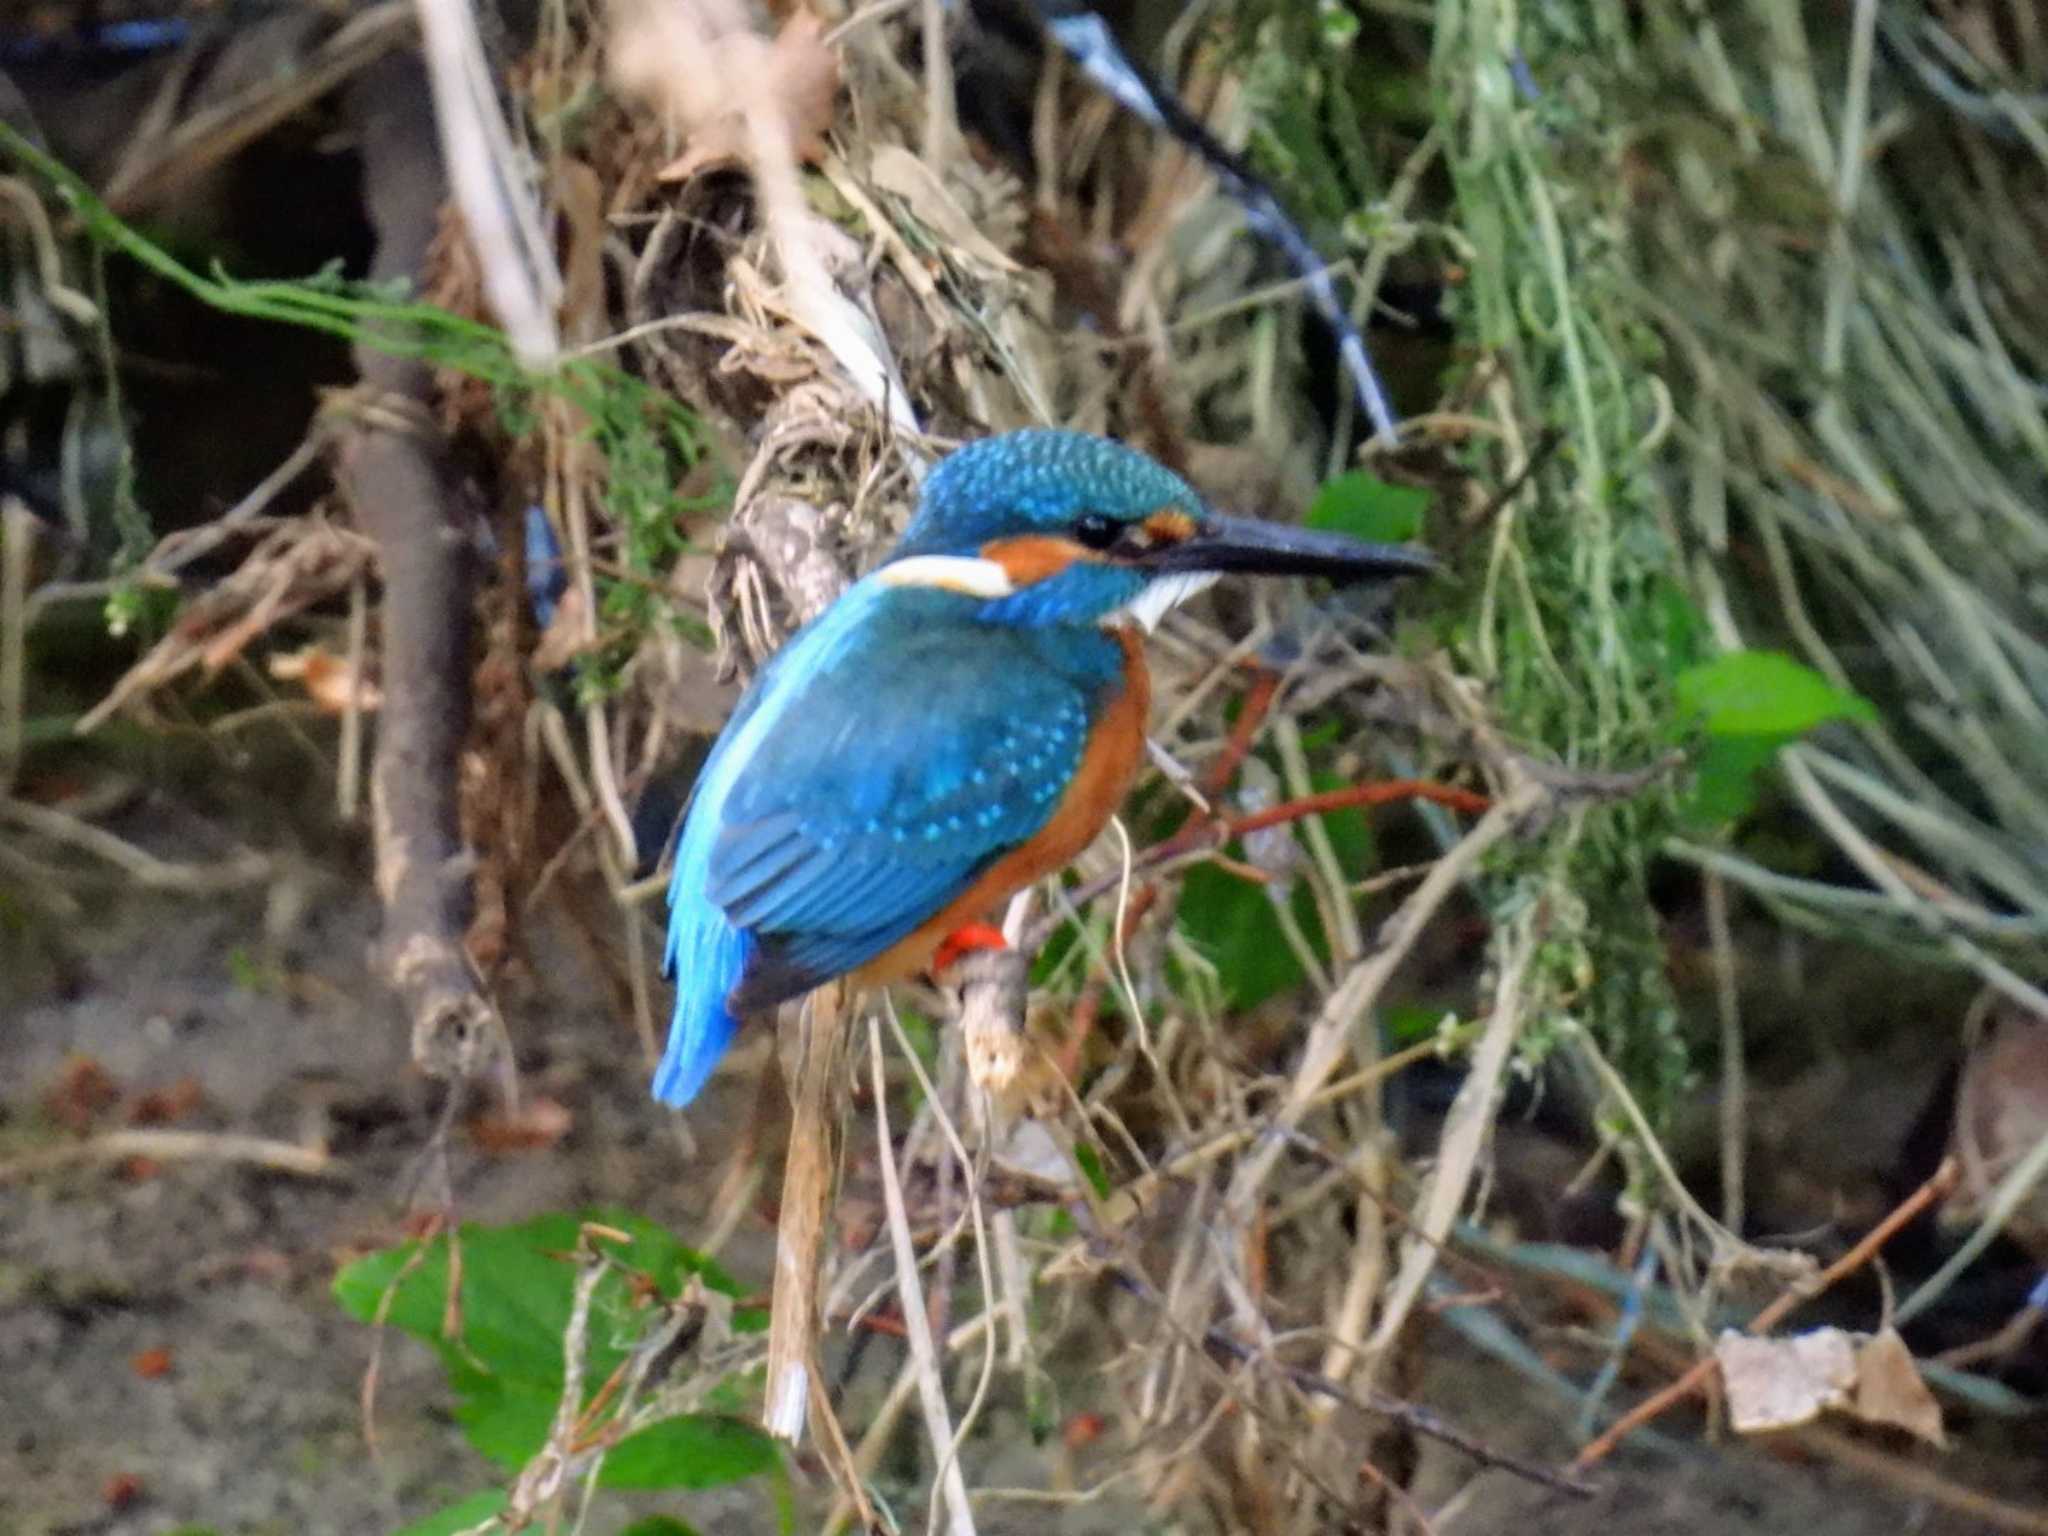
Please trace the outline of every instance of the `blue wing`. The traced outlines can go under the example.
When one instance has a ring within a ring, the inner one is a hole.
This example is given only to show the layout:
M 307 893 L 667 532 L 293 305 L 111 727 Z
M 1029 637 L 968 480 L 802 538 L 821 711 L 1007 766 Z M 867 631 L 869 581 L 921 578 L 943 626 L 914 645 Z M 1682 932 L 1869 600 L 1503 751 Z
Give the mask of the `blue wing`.
M 739 1018 L 858 968 L 906 937 L 970 886 L 977 875 L 1044 825 L 1074 775 L 1099 709 L 1121 684 L 1121 650 L 1107 634 L 975 624 L 952 594 L 862 583 L 791 643 L 757 684 L 712 752 L 680 839 L 672 882 L 668 962 L 678 980 L 677 1011 L 655 1093 L 672 1104 L 692 1098 L 731 1038 Z

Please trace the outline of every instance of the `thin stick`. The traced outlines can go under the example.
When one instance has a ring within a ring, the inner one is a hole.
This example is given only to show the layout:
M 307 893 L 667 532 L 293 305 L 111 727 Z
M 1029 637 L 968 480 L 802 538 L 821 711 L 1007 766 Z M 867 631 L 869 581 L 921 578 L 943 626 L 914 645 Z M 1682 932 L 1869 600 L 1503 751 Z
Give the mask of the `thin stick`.
M 1369 807 L 1420 799 L 1472 814 L 1485 813 L 1493 802 L 1477 792 L 1424 780 L 1400 779 L 1357 784 L 1296 799 L 1219 822 L 1196 814 L 1172 834 L 1136 854 L 1130 865 L 1131 875 L 1150 874 L 1177 859 L 1215 849 L 1244 834 L 1334 810 Z M 1123 884 L 1125 872 L 1121 865 L 1104 875 L 1081 883 L 1066 893 L 1066 903 L 1077 909 Z M 1043 918 L 1021 946 L 1035 953 L 1067 917 L 1058 909 Z
M 1922 1498 L 1963 1514 L 1985 1525 L 2030 1536 L 2048 1536 L 2048 1511 L 2020 1506 L 1954 1483 L 1935 1472 L 1887 1449 L 1861 1443 L 1830 1428 L 1809 1426 L 1798 1432 L 1799 1441 L 1912 1498 Z
M 976 1536 L 972 1513 L 955 1449 L 941 1372 L 925 1301 L 917 1276 L 917 1262 L 890 1133 L 879 1021 L 871 1015 L 867 1022 L 878 1141 L 878 1153 L 888 1227 L 896 1269 L 899 1304 L 905 1323 L 905 1334 L 916 1370 L 919 1396 L 933 1453 L 939 1464 L 939 1483 L 933 1496 L 943 1492 L 947 1507 L 947 1530 L 954 1536 Z
M 0 822 L 10 821 L 36 834 L 88 853 L 116 867 L 132 882 L 155 889 L 207 894 L 251 885 L 269 876 L 271 862 L 252 850 L 241 850 L 230 858 L 211 865 L 165 861 L 114 834 L 63 813 L 0 794 Z
M 1960 1165 L 1954 1157 L 1947 1158 L 1933 1175 L 1840 1258 L 1815 1277 L 1788 1285 L 1774 1300 L 1755 1315 L 1744 1330 L 1752 1336 L 1763 1336 L 1803 1303 L 1812 1300 L 1867 1263 L 1897 1232 L 1953 1189 L 1960 1176 Z M 1631 1432 L 1657 1417 L 1675 1403 L 1697 1392 L 1719 1366 L 1716 1358 L 1710 1354 L 1698 1360 L 1681 1377 L 1627 1413 L 1580 1451 L 1571 1464 L 1573 1471 L 1587 1468 L 1606 1458 Z
M 837 1091 L 847 1036 L 845 983 L 836 981 L 814 991 L 798 1016 L 783 1023 L 781 1049 L 793 1107 L 779 1219 L 770 1329 L 764 1426 L 773 1434 L 795 1443 L 800 1439 L 807 1416 L 817 1336 L 820 1268 L 838 1156 L 839 1125 Z
M 1372 1005 L 1433 914 L 1475 867 L 1486 851 L 1511 834 L 1524 819 L 1546 801 L 1549 792 L 1532 780 L 1526 780 L 1493 806 L 1471 832 L 1440 860 L 1382 928 L 1378 946 L 1352 966 L 1328 999 L 1312 1027 L 1287 1097 L 1271 1119 L 1275 1133 L 1291 1131 L 1308 1111 L 1343 1059 L 1355 1020 Z M 1232 1181 L 1227 1208 L 1234 1212 L 1249 1212 L 1289 1141 L 1284 1134 L 1272 1134 L 1240 1165 Z
M 1746 1080 L 1740 1007 L 1726 881 L 1718 872 L 1708 868 L 1702 877 L 1721 1035 L 1721 1088 L 1720 1119 L 1722 1199 L 1722 1225 L 1739 1237 L 1743 1228 L 1745 1211 Z
M 1501 949 L 1493 1005 L 1440 1138 L 1436 1168 L 1411 1214 L 1398 1270 L 1366 1350 L 1368 1358 L 1380 1355 L 1395 1341 L 1420 1296 L 1469 1191 L 1494 1127 L 1500 1090 L 1522 1028 L 1527 994 L 1522 983 L 1534 961 L 1542 936 L 1533 909 L 1512 919 Z
M 329 1179 L 345 1177 L 345 1169 L 324 1149 L 249 1135 L 179 1130 L 127 1130 L 108 1133 L 89 1140 L 45 1149 L 0 1164 L 0 1185 L 73 1165 L 119 1163 L 135 1157 L 159 1161 L 210 1161 L 245 1164 L 299 1176 Z
M 25 689 L 25 663 L 30 544 L 34 525 L 31 514 L 10 495 L 0 502 L 0 796 L 11 791 L 22 754 Z

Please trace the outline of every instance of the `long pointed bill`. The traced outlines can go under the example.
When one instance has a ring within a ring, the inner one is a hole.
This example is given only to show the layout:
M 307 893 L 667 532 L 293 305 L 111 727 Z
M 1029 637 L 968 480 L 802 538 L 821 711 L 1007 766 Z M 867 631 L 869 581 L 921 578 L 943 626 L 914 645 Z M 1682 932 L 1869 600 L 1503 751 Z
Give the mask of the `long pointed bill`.
M 1188 538 L 1148 550 L 1132 563 L 1160 575 L 1182 573 L 1322 576 L 1340 582 L 1430 573 L 1439 567 L 1435 557 L 1420 547 L 1363 542 L 1341 534 L 1246 519 L 1207 515 Z

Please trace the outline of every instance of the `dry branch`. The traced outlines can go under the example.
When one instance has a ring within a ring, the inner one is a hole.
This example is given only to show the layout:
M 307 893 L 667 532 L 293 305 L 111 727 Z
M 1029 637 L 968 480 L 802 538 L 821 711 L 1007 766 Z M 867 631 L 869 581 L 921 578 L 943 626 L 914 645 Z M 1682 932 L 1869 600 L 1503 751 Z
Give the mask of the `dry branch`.
M 472 908 L 469 862 L 459 840 L 457 761 L 469 721 L 472 561 L 442 440 L 431 413 L 433 378 L 427 365 L 358 344 L 355 358 L 365 391 L 375 391 L 375 409 L 359 411 L 341 432 L 339 474 L 361 525 L 377 545 L 385 586 L 380 618 L 386 690 L 371 784 L 377 884 L 387 915 L 378 958 L 411 1019 L 414 1059 L 435 1075 L 470 1076 L 484 1060 L 495 1016 L 462 945 Z M 426 77 L 416 56 L 394 54 L 356 76 L 345 97 L 364 160 L 364 202 L 377 239 L 374 280 L 419 280 L 437 226 L 445 188 Z

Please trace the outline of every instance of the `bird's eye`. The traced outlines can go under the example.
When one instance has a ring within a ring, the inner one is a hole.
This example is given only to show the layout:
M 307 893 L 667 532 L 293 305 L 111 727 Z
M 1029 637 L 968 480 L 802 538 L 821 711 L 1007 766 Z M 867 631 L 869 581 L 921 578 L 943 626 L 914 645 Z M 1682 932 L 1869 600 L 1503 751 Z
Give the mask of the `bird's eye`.
M 1100 513 L 1085 513 L 1075 520 L 1072 530 L 1076 540 L 1087 548 L 1099 551 L 1106 550 L 1118 541 L 1121 531 L 1121 525 L 1111 517 Z

